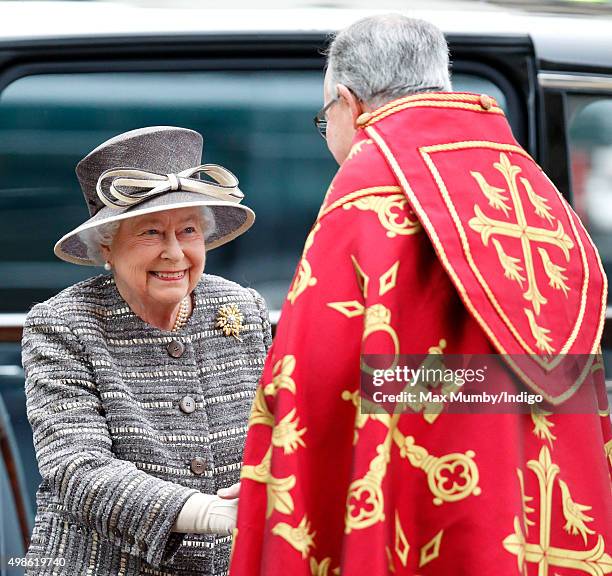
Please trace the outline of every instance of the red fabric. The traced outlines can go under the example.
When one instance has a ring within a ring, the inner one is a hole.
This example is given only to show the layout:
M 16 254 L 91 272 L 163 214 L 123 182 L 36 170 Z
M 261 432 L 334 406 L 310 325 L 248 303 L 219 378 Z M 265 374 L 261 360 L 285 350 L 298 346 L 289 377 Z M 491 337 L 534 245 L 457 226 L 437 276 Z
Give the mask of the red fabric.
M 473 105 L 478 96 L 465 96 L 471 108 L 450 110 L 441 106 L 409 107 L 378 119 L 358 133 L 353 151 L 336 175 L 306 245 L 282 314 L 252 411 L 244 457 L 240 507 L 230 575 L 303 576 L 410 574 L 432 575 L 567 574 L 609 574 L 612 570 L 610 554 L 612 499 L 608 459 L 612 450 L 610 423 L 608 415 L 465 414 L 369 416 L 358 410 L 361 354 L 496 353 L 496 349 L 464 303 L 467 295 L 491 323 L 493 334 L 512 351 L 518 350 L 470 275 L 457 242 L 456 228 L 434 196 L 437 190 L 433 176 L 417 153 L 419 147 L 473 138 L 515 144 L 503 115 Z M 452 195 L 469 221 L 474 203 L 481 203 L 483 214 L 493 214 L 476 180 L 466 170 L 481 171 L 497 189 L 503 186 L 491 165 L 500 158 L 486 152 L 458 156 L 453 152 L 437 160 Z M 520 283 L 505 276 L 493 244 L 484 245 L 477 230 L 469 245 L 507 312 L 526 335 Z M 551 249 L 549 259 L 566 269 L 568 295 L 542 282 L 551 311 L 534 315 L 557 337 L 576 316 L 576 291 L 585 270 Z M 605 287 L 594 248 L 583 230 L 579 229 L 591 271 L 587 287 L 587 316 L 573 352 L 589 353 L 597 337 Z M 534 190 L 549 200 L 550 214 L 571 228 L 565 205 L 528 159 L 513 151 L 511 158 L 532 181 Z M 418 217 L 432 219 L 427 234 L 407 202 L 404 188 L 372 137 L 381 136 L 396 157 L 417 199 L 427 207 Z M 428 234 L 435 229 L 468 291 L 461 297 L 439 259 Z M 604 375 L 598 364 L 591 373 L 601 393 Z M 503 249 L 516 256 L 512 237 Z M 551 396 L 571 387 L 563 381 Z

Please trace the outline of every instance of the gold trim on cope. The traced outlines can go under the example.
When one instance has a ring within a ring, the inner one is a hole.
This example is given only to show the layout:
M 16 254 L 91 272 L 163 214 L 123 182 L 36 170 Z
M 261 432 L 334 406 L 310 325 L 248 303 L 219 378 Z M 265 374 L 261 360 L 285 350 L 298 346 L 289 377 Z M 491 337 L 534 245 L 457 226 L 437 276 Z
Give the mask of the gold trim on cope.
M 466 110 L 483 113 L 493 113 L 503 115 L 505 114 L 493 98 L 487 95 L 482 95 L 463 93 L 424 93 L 401 98 L 391 102 L 379 108 L 370 114 L 370 117 L 363 127 L 370 126 L 376 122 L 390 115 L 405 109 L 419 107 L 449 108 Z
M 357 127 L 361 127 L 367 124 L 370 120 L 372 116 L 372 114 L 368 112 L 363 112 L 356 120 L 356 125 Z
M 482 94 L 479 99 L 480 100 L 480 104 L 484 110 L 489 110 L 493 107 L 494 103 L 494 100 L 489 96 L 485 94 Z

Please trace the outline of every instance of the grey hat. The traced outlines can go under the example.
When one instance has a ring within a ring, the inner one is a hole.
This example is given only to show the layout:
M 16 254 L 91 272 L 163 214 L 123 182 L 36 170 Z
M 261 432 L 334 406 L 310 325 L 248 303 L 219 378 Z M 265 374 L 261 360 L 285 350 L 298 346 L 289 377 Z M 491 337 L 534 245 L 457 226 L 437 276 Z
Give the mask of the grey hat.
M 252 210 L 240 203 L 243 196 L 235 176 L 223 167 L 211 164 L 201 165 L 203 137 L 195 131 L 177 127 L 157 126 L 133 130 L 113 137 L 96 148 L 78 163 L 76 171 L 91 217 L 78 227 L 61 238 L 55 245 L 54 252 L 60 259 L 77 264 L 96 265 L 88 256 L 86 246 L 80 236 L 81 232 L 110 222 L 122 220 L 148 213 L 194 206 L 207 206 L 213 211 L 216 228 L 206 242 L 206 249 L 210 250 L 228 242 L 246 231 L 253 223 L 255 216 Z M 202 172 L 209 178 L 199 179 Z

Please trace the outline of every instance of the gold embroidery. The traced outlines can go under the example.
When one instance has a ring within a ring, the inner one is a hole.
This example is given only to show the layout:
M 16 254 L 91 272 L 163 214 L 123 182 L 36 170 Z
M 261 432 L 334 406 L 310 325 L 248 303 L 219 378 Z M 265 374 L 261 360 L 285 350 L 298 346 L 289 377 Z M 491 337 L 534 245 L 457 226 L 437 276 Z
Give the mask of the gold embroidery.
M 296 363 L 295 357 L 291 355 L 285 355 L 275 363 L 272 372 L 272 382 L 257 389 L 249 421 L 249 426 L 256 424 L 268 425 L 272 427 L 271 445 L 259 465 L 243 465 L 241 473 L 241 479 L 249 479 L 266 484 L 266 499 L 267 503 L 266 518 L 270 517 L 275 510 L 282 514 L 289 515 L 294 512 L 294 502 L 290 492 L 296 486 L 296 477 L 292 475 L 284 478 L 277 478 L 271 475 L 271 464 L 273 447 L 283 448 L 284 455 L 294 453 L 300 446 L 305 447 L 305 443 L 302 437 L 306 432 L 306 428 L 299 429 L 299 419 L 294 408 L 277 423 L 274 423 L 274 419 L 267 407 L 265 395 L 274 396 L 283 388 L 294 395 L 296 391 L 296 384 L 292 377 Z M 290 538 L 298 538 L 301 533 L 299 525 L 293 532 L 287 530 L 281 522 L 274 528 L 279 527 L 279 535 Z
M 422 412 L 426 422 L 432 425 L 443 411 L 445 406 L 444 402 L 428 401 L 424 401 L 407 402 L 414 412 Z M 425 370 L 438 370 L 445 371 L 446 367 L 443 360 L 438 357 L 442 355 L 447 343 L 445 339 L 440 339 L 439 344 L 428 349 L 428 355 L 425 359 L 421 367 Z M 433 382 L 427 386 L 420 382 L 415 383 L 408 383 L 404 391 L 411 391 L 419 397 L 421 397 L 433 388 L 440 386 L 440 382 Z M 453 381 L 443 382 L 440 391 L 442 395 L 447 395 L 462 389 L 462 385 Z
M 525 351 L 531 355 L 535 362 L 547 369 L 553 369 L 562 359 L 561 354 L 566 354 L 573 344 L 582 325 L 586 302 L 586 291 L 588 284 L 589 270 L 584 249 L 568 208 L 563 205 L 578 243 L 585 272 L 581 289 L 581 306 L 575 326 L 568 340 L 555 361 L 549 362 L 534 354 L 514 327 L 505 314 L 476 267 L 470 252 L 465 232 L 452 203 L 444 182 L 431 159 L 430 154 L 435 152 L 475 148 L 480 148 L 510 151 L 531 158 L 520 146 L 503 144 L 487 141 L 470 141 L 424 147 L 420 151 L 430 171 L 436 182 L 458 230 L 468 263 L 498 314 Z M 430 220 L 413 191 L 404 173 L 384 140 L 373 127 L 368 127 L 364 130 L 374 141 L 389 164 L 422 224 L 427 228 L 430 238 L 443 265 L 463 299 L 466 306 L 500 354 L 509 354 L 474 305 L 462 282 L 448 258 L 444 246 Z M 582 383 L 588 374 L 589 363 L 570 389 L 556 397 L 539 387 L 511 358 L 507 358 L 507 362 L 525 383 L 554 405 L 558 405 L 572 396 Z M 600 258 L 597 256 L 597 266 L 604 283 L 604 288 L 600 299 L 601 305 L 597 329 L 590 354 L 594 354 L 598 347 L 603 330 L 607 300 L 607 279 Z M 577 225 L 584 231 L 583 225 L 579 221 Z
M 367 274 L 362 270 L 356 258 L 351 254 L 351 259 L 357 277 L 357 281 L 364 298 L 367 298 L 368 287 L 369 283 L 369 278 Z
M 428 349 L 428 353 L 431 354 L 436 355 L 440 355 L 444 353 L 445 352 L 443 352 L 447 345 L 447 343 L 446 339 L 440 339 L 438 345 L 432 346 Z
M 306 257 L 313 244 L 316 233 L 320 230 L 321 225 L 317 220 L 311 230 L 306 240 L 301 259 L 299 263 L 294 282 L 289 290 L 287 298 L 291 304 L 294 304 L 298 297 L 308 288 L 316 285 L 317 279 L 313 276 L 311 266 Z
M 382 304 L 375 304 L 365 309 L 364 329 L 362 337 L 363 341 L 376 332 L 383 332 L 388 334 L 393 343 L 395 360 L 390 367 L 391 369 L 395 367 L 400 348 L 399 338 L 396 331 L 391 325 L 391 311 Z M 371 371 L 371 369 L 362 361 L 362 367 L 364 370 Z
M 612 559 L 605 551 L 604 538 L 598 533 L 596 545 L 588 550 L 580 550 L 560 548 L 551 545 L 552 509 L 552 501 L 555 479 L 559 473 L 559 466 L 552 462 L 548 447 L 544 446 L 540 452 L 538 461 L 532 460 L 527 463 L 528 468 L 534 472 L 538 480 L 540 496 L 540 506 L 539 539 L 537 543 L 527 542 L 518 517 L 514 517 L 514 533 L 503 539 L 503 545 L 506 550 L 517 557 L 518 567 L 521 572 L 525 572 L 529 563 L 538 564 L 538 576 L 549 576 L 549 567 L 563 567 L 579 571 L 590 575 L 601 576 L 612 573 Z M 576 530 L 585 536 L 582 527 L 586 528 L 582 515 L 584 508 L 578 510 L 569 505 L 566 529 Z
M 240 476 L 241 479 L 249 479 L 266 485 L 267 508 L 266 513 L 266 518 L 270 517 L 273 511 L 276 510 L 283 514 L 289 514 L 293 513 L 294 505 L 290 490 L 296 485 L 296 479 L 294 475 L 284 478 L 276 478 L 271 475 L 271 469 L 272 447 L 270 447 L 260 463 L 256 466 L 250 465 L 243 465 Z
M 500 242 L 494 238 L 492 242 L 497 252 L 499 260 L 504 270 L 504 274 L 506 278 L 518 282 L 521 287 L 525 279 L 522 275 L 523 269 L 520 265 L 520 259 L 506 254 Z
M 457 453 L 451 453 L 438 457 L 431 456 L 425 448 L 416 444 L 413 436 L 405 436 L 395 429 L 394 438 L 395 442 L 400 448 L 401 457 L 407 458 L 411 465 L 424 471 L 427 475 L 429 489 L 434 496 L 433 503 L 438 506 L 445 502 L 453 502 L 461 500 L 473 494 L 477 496 L 481 493 L 481 489 L 478 485 L 479 473 L 474 459 L 475 453 L 469 449 L 465 454 Z M 454 479 L 456 472 L 459 482 Z
M 422 567 L 439 557 L 440 551 L 440 547 L 442 539 L 443 534 L 444 530 L 442 530 L 436 534 L 433 539 L 421 548 L 420 554 L 419 567 Z
M 555 425 L 546 418 L 552 414 L 550 412 L 546 412 L 538 408 L 532 408 L 531 415 L 534 425 L 533 432 L 536 437 L 548 441 L 551 447 L 554 440 L 556 440 L 556 436 L 552 433 L 551 429 Z
M 390 546 L 385 546 L 386 556 L 387 554 L 388 569 L 390 573 L 395 574 L 396 570 L 395 569 L 392 553 L 389 547 Z
M 350 160 L 355 157 L 358 153 L 360 153 L 364 145 L 371 144 L 372 144 L 372 140 L 371 139 L 367 139 L 365 140 L 361 140 L 353 145 L 346 159 L 346 161 Z
M 272 529 L 272 533 L 283 538 L 294 548 L 301 553 L 303 559 L 307 558 L 311 547 L 314 547 L 314 538 L 316 532 L 311 532 L 311 527 L 306 515 L 305 515 L 297 527 L 293 527 L 287 523 L 281 522 L 277 523 Z
M 469 172 L 479 185 L 482 192 L 489 201 L 489 205 L 494 208 L 502 211 L 507 218 L 512 209 L 508 203 L 508 197 L 502 193 L 506 191 L 502 188 L 496 187 L 489 184 L 481 173 L 474 171 Z
M 379 280 L 379 296 L 383 296 L 385 294 L 389 291 L 396 287 L 397 281 L 397 275 L 399 267 L 400 262 L 398 259 L 389 269 L 389 270 L 382 275 Z
M 344 315 L 348 318 L 351 318 L 363 315 L 365 311 L 365 307 L 359 302 L 355 300 L 351 301 L 341 302 L 327 303 L 328 306 Z
M 401 524 L 398 511 L 396 509 L 395 516 L 395 551 L 402 565 L 406 568 L 408 556 L 410 548 L 407 538 Z
M 351 392 L 345 389 L 342 393 L 342 398 L 352 402 L 356 408 L 354 442 L 356 444 L 359 438 L 358 431 L 364 428 L 369 420 L 377 421 L 388 427 L 392 434 L 393 441 L 400 449 L 401 456 L 407 458 L 411 465 L 424 471 L 427 475 L 429 489 L 434 496 L 433 504 L 440 505 L 444 502 L 452 502 L 460 500 L 472 495 L 478 495 L 482 492 L 478 485 L 479 475 L 477 466 L 474 460 L 475 453 L 469 449 L 465 454 L 457 453 L 452 453 L 438 457 L 431 456 L 426 449 L 416 444 L 412 436 L 406 437 L 397 429 L 396 422 L 400 415 L 378 414 L 364 414 L 361 405 L 362 401 L 359 391 Z M 430 348 L 430 355 L 423 365 L 432 365 L 436 362 L 440 362 L 434 357 L 442 353 L 447 341 L 441 339 L 438 346 Z M 376 490 L 371 489 L 365 503 L 372 505 L 371 516 L 376 517 Z M 425 415 L 428 422 L 433 423 L 439 413 Z M 372 463 L 380 466 L 382 461 L 380 452 Z M 459 482 L 451 478 L 457 473 Z M 447 473 L 453 481 L 447 486 L 449 479 Z M 359 528 L 366 527 L 359 524 Z M 379 496 L 382 500 L 382 491 Z M 382 502 L 380 512 L 382 514 Z M 453 382 L 448 385 L 454 386 Z M 350 528 L 356 527 L 351 524 Z
M 379 303 L 371 306 L 365 309 L 364 325 L 366 329 L 372 329 L 381 325 L 389 325 L 391 320 L 391 312 L 387 307 Z
M 536 347 L 545 353 L 550 355 L 555 351 L 550 344 L 553 339 L 548 335 L 551 329 L 547 329 L 538 325 L 532 311 L 528 309 L 523 309 L 527 317 L 532 335 L 536 343 Z
M 579 312 L 577 320 L 570 336 L 554 362 L 535 354 L 516 329 L 500 306 L 473 260 L 465 231 L 452 202 L 447 188 L 431 158 L 431 153 L 446 151 L 480 148 L 509 152 L 531 159 L 525 151 L 517 146 L 485 141 L 470 141 L 424 147 L 420 151 L 439 188 L 459 233 L 468 263 L 497 313 L 526 352 L 531 355 L 533 360 L 545 369 L 554 369 L 572 346 L 581 327 L 585 311 L 589 269 L 585 251 L 568 207 L 562 204 L 579 247 L 584 271 Z M 461 281 L 455 272 L 445 253 L 444 248 L 433 227 L 413 193 L 403 173 L 384 142 L 376 132 L 371 129 L 367 129 L 368 134 L 373 138 L 389 161 L 419 217 L 428 229 L 435 247 L 444 265 L 464 299 L 468 308 L 501 354 L 508 354 L 472 303 Z M 558 404 L 569 398 L 582 383 L 587 374 L 586 369 L 576 381 L 573 387 L 556 398 L 552 397 L 525 374 L 518 365 L 508 357 L 507 361 L 524 382 L 550 402 Z M 598 334 L 603 330 L 603 321 L 605 314 L 605 306 L 602 298 L 602 306 Z M 594 343 L 592 353 L 598 346 Z M 603 269 L 598 259 L 599 269 Z
M 535 522 L 529 518 L 529 514 L 533 513 L 535 509 L 528 505 L 534 498 L 526 495 L 525 491 L 523 471 L 517 468 L 517 476 L 518 474 L 520 488 L 523 514 L 523 525 L 526 535 L 528 535 L 529 527 L 535 525 Z
M 445 102 L 459 102 L 473 104 L 478 104 L 482 111 L 481 101 L 482 95 L 478 95 L 463 93 L 422 93 L 401 98 L 388 103 L 377 109 L 370 115 L 372 121 L 376 121 L 381 119 L 378 115 L 396 111 L 395 109 L 403 105 L 403 104 L 423 101 L 430 102 L 439 102 L 442 108 Z M 496 101 L 488 96 L 488 103 L 498 110 Z
M 310 557 L 310 562 L 311 576 L 328 576 L 331 562 L 331 557 L 327 557 L 322 560 L 319 564 L 314 557 Z M 332 573 L 340 573 L 335 571 Z
M 585 514 L 585 512 L 591 510 L 591 506 L 584 505 L 574 502 L 571 496 L 568 485 L 563 480 L 559 479 L 559 483 L 562 494 L 562 502 L 563 512 L 566 522 L 564 528 L 569 534 L 576 535 L 580 533 L 586 547 L 587 541 L 587 534 L 594 534 L 593 530 L 586 526 L 586 523 L 593 521 L 593 518 Z
M 488 110 L 484 110 L 480 104 L 475 104 L 463 102 L 454 102 L 450 101 L 444 102 L 437 101 L 433 98 L 429 100 L 424 100 L 397 105 L 393 108 L 381 114 L 374 116 L 365 126 L 369 127 L 373 124 L 390 115 L 406 109 L 422 107 L 429 108 L 447 108 L 465 110 L 476 112 L 498 114 L 504 116 L 503 110 L 496 106 L 492 107 Z
M 342 206 L 346 210 L 353 207 L 363 211 L 372 211 L 376 213 L 381 224 L 387 231 L 387 237 L 393 238 L 399 235 L 407 236 L 420 232 L 422 228 L 417 218 L 410 218 L 411 210 L 404 193 L 390 196 L 378 196 L 374 195 L 362 197 L 352 201 L 344 202 Z
M 387 307 L 380 303 L 375 304 L 366 308 L 363 304 L 356 300 L 327 303 L 328 306 L 349 318 L 364 316 L 364 329 L 362 337 L 362 342 L 376 332 L 383 332 L 389 335 L 393 343 L 395 356 L 399 355 L 400 345 L 399 338 L 395 330 L 391 325 L 391 312 Z M 379 292 L 383 290 L 385 294 L 396 287 L 397 281 L 396 276 L 399 262 L 396 262 L 390 269 L 379 278 Z M 350 256 L 358 276 L 358 282 L 361 275 L 363 278 L 363 290 L 367 289 L 370 279 L 353 256 Z M 362 369 L 371 373 L 372 369 L 362 362 Z
M 264 395 L 275 396 L 280 389 L 285 389 L 294 394 L 296 391 L 296 384 L 292 377 L 291 377 L 295 368 L 295 356 L 291 355 L 286 355 L 278 361 L 277 361 L 273 368 L 272 372 L 273 378 L 271 383 L 265 385 L 264 390 Z
M 269 518 L 274 510 L 286 515 L 292 514 L 294 510 L 294 503 L 290 491 L 296 486 L 296 477 L 292 475 L 285 478 L 277 478 L 269 476 L 266 489 L 267 503 L 266 518 Z
M 553 289 L 562 290 L 565 296 L 567 297 L 569 288 L 565 282 L 569 279 L 563 273 L 567 269 L 552 262 L 547 252 L 542 248 L 538 248 L 538 252 L 542 260 L 544 270 L 549 280 L 549 284 Z
M 239 308 L 235 304 L 222 305 L 218 311 L 215 327 L 220 328 L 225 336 L 232 336 L 237 340 L 242 341 L 239 336 L 242 329 L 243 316 Z
M 296 416 L 296 409 L 294 408 L 274 426 L 272 434 L 272 444 L 277 447 L 282 447 L 284 454 L 291 454 L 297 450 L 298 446 L 306 447 L 302 437 L 306 432 L 306 428 L 298 429 L 299 420 Z
M 319 215 L 319 219 L 333 211 L 354 200 L 368 196 L 377 195 L 403 195 L 402 188 L 398 186 L 375 186 L 354 191 L 343 196 L 328 206 L 322 209 Z
M 260 386 L 258 386 L 256 392 L 251 411 L 248 423 L 249 428 L 258 424 L 270 426 L 270 427 L 274 426 L 274 417 L 268 409 L 264 394 L 264 389 Z
M 530 226 L 526 220 L 525 208 L 518 191 L 517 178 L 522 168 L 512 164 L 505 153 L 501 151 L 499 162 L 494 163 L 494 167 L 503 175 L 510 194 L 513 209 L 516 215 L 516 222 L 497 220 L 485 216 L 477 204 L 474 208 L 475 216 L 469 222 L 469 227 L 480 234 L 483 244 L 487 247 L 489 238 L 493 235 L 521 239 L 524 265 L 526 271 L 528 287 L 522 296 L 531 303 L 536 315 L 540 314 L 541 308 L 547 301 L 540 291 L 536 280 L 532 241 L 543 242 L 560 248 L 568 262 L 570 258 L 569 252 L 574 246 L 572 239 L 565 233 L 562 223 L 559 221 L 555 230 Z M 566 296 L 568 288 L 563 282 L 562 268 L 552 263 L 545 249 L 539 248 L 539 252 L 543 259 L 545 269 L 551 280 L 550 285 L 556 289 L 563 289 Z M 528 195 L 537 215 L 552 223 L 553 218 L 545 199 L 537 195 L 526 178 L 521 178 L 522 185 L 528 190 Z M 536 338 L 536 346 L 550 355 L 554 351 L 549 344 L 550 339 L 542 346 L 542 339 Z M 483 177 L 479 182 L 484 197 L 491 198 L 491 191 L 485 187 L 486 181 Z M 512 273 L 502 261 L 507 276 Z M 535 321 L 530 317 L 532 332 Z M 497 209 L 510 208 L 505 204 Z
M 266 484 L 270 477 L 272 451 L 272 447 L 270 447 L 258 465 L 243 465 L 240 476 L 241 479 L 249 479 L 257 482 Z
M 609 461 L 611 466 L 612 466 L 612 440 L 611 438 L 604 446 L 604 451 Z
M 377 456 L 370 462 L 369 469 L 364 477 L 353 481 L 349 487 L 346 506 L 345 525 L 345 533 L 349 535 L 352 530 L 366 528 L 384 520 L 384 502 L 382 490 L 382 484 L 390 457 L 392 438 L 394 423 L 387 434 L 384 442 L 377 446 Z M 394 417 L 396 423 L 398 417 Z
M 342 400 L 351 401 L 355 408 L 355 417 L 354 444 L 357 444 L 359 437 L 358 431 L 364 428 L 369 419 L 380 422 L 388 426 L 390 425 L 391 415 L 385 413 L 379 414 L 375 413 L 369 414 L 363 411 L 362 406 L 364 402 L 361 396 L 360 389 L 353 392 L 346 390 L 341 393 Z
M 536 214 L 540 217 L 547 220 L 550 225 L 552 225 L 555 218 L 552 215 L 550 211 L 551 209 L 548 205 L 548 200 L 543 197 L 538 195 L 533 189 L 530 182 L 526 178 L 522 177 L 520 179 L 525 189 Z
M 349 401 L 356 407 L 355 416 L 355 426 L 353 440 L 353 445 L 356 445 L 359 439 L 359 430 L 363 428 L 369 419 L 370 414 L 364 414 L 361 409 L 361 394 L 359 389 L 353 392 L 346 390 L 342 392 L 341 396 L 343 400 Z

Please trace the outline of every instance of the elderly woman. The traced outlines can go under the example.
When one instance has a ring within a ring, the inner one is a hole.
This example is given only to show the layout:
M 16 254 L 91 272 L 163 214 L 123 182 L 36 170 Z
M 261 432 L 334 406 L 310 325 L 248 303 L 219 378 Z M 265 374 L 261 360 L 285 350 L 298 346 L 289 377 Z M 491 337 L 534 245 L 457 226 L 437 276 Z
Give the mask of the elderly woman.
M 92 218 L 59 240 L 54 251 L 63 260 L 84 265 L 102 264 L 113 274 L 96 276 L 70 287 L 29 311 L 24 330 L 23 351 L 28 409 L 42 481 L 37 496 L 37 514 L 27 561 L 29 575 L 219 575 L 227 570 L 237 504 L 239 473 L 249 408 L 271 338 L 267 312 L 262 298 L 253 290 L 204 272 L 206 252 L 228 242 L 251 227 L 254 212 L 239 203 L 242 196 L 234 176 L 219 165 L 201 165 L 202 139 L 198 133 L 181 128 L 153 127 L 124 133 L 100 145 L 77 165 L 77 174 Z

